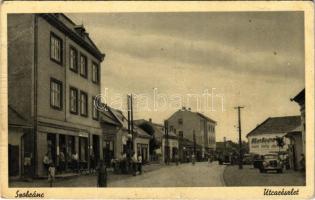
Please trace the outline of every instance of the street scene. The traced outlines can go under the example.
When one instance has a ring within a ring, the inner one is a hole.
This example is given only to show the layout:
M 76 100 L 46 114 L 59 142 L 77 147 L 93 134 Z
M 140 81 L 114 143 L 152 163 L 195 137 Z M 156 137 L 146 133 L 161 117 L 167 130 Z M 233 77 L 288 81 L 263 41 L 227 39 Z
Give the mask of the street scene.
M 8 165 L 9 187 L 214 187 L 257 186 L 302 186 L 306 185 L 305 136 L 306 124 L 305 113 L 304 44 L 303 12 L 247 12 L 231 13 L 215 12 L 159 13 L 70 13 L 8 14 Z

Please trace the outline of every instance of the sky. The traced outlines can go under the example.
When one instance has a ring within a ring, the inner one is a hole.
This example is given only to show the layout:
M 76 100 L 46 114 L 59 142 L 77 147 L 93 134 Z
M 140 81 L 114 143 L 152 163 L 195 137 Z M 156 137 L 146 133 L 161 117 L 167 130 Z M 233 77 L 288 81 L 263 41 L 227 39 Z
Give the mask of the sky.
M 217 122 L 216 133 L 216 141 L 222 141 L 224 137 L 234 141 L 238 141 L 237 114 L 234 106 L 244 106 L 241 112 L 242 131 L 243 137 L 259 124 L 269 117 L 299 115 L 299 105 L 289 100 L 305 87 L 304 70 L 304 21 L 302 12 L 181 12 L 165 13 L 125 13 L 67 14 L 76 24 L 83 24 L 93 41 L 106 56 L 101 66 L 101 92 L 108 105 L 122 110 L 126 109 L 126 95 L 133 93 L 135 110 L 134 119 L 147 119 L 152 118 L 153 122 L 161 123 L 183 106 L 204 114 Z

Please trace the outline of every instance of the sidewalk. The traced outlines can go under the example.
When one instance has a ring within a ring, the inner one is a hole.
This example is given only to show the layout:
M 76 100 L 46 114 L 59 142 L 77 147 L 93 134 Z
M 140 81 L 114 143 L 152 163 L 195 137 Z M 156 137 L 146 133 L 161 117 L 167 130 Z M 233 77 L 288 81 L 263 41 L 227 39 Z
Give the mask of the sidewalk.
M 97 175 L 89 175 L 67 174 L 61 175 L 63 174 L 57 176 L 54 183 L 54 187 L 96 187 L 97 185 Z M 9 187 L 49 187 L 49 184 L 47 180 L 42 178 L 40 179 L 35 179 L 30 181 L 16 180 L 9 181 Z M 108 184 L 117 181 L 128 179 L 133 177 L 133 175 L 118 174 L 114 174 L 111 169 L 108 169 Z M 143 166 L 143 174 L 153 171 L 157 170 L 163 167 L 169 167 L 162 164 L 149 164 Z M 141 175 L 136 175 L 139 176 L 143 176 Z
M 231 166 L 226 166 L 223 176 L 226 186 L 305 186 L 305 176 L 300 172 L 292 170 L 286 170 L 282 173 L 269 172 L 267 173 L 260 173 L 258 169 L 253 168 L 252 165 L 244 165 L 242 170 L 238 169 L 238 165 Z

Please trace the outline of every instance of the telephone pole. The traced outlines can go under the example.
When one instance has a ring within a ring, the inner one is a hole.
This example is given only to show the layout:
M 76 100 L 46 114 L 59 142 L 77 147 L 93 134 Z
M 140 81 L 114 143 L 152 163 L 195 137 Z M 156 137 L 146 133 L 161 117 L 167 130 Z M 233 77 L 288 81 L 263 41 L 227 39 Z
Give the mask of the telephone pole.
M 239 106 L 238 106 L 234 108 L 238 110 L 238 122 L 239 138 L 239 169 L 243 169 L 243 163 L 242 159 L 243 159 L 242 151 L 242 147 L 241 132 L 241 109 L 245 107 Z

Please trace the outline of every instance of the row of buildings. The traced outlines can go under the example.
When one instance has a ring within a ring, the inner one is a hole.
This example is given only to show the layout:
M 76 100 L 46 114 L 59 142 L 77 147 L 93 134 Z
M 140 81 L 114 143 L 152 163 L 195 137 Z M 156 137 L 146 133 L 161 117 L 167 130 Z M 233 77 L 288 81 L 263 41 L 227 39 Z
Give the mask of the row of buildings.
M 116 109 L 108 107 L 101 111 L 96 108 L 94 104 L 95 97 L 101 93 L 100 88 L 101 78 L 100 73 L 101 64 L 105 56 L 92 41 L 84 27 L 76 24 L 64 14 L 9 14 L 8 19 L 8 141 L 9 176 L 21 176 L 27 174 L 31 176 L 41 176 L 47 174 L 43 162 L 46 156 L 58 167 L 62 165 L 62 170 L 67 171 L 73 170 L 73 159 L 79 163 L 80 168 L 88 169 L 95 166 L 101 158 L 109 165 L 113 159 L 119 159 L 127 152 L 130 145 L 135 153 L 142 156 L 144 162 L 174 160 L 176 156 L 182 161 L 187 161 L 194 152 L 198 159 L 205 159 L 215 148 L 215 121 L 200 113 L 184 108 L 174 113 L 168 120 L 167 126 L 155 123 L 150 120 L 133 120 L 133 136 L 128 131 L 128 121 L 122 112 Z
M 295 102 L 299 105 L 301 114 L 296 116 L 269 117 L 263 122 L 246 135 L 249 143 L 249 152 L 253 154 L 257 154 L 262 155 L 270 153 L 280 153 L 288 157 L 291 169 L 299 170 L 302 167 L 300 162 L 302 158 L 305 153 L 305 88 L 290 100 Z M 278 146 L 276 140 L 277 136 L 279 138 L 283 138 L 284 144 L 283 148 Z

